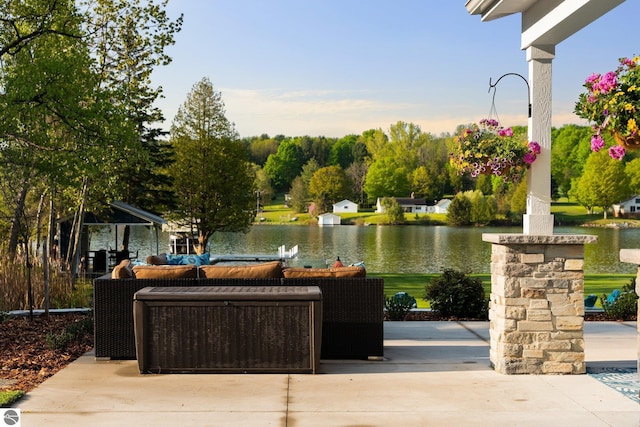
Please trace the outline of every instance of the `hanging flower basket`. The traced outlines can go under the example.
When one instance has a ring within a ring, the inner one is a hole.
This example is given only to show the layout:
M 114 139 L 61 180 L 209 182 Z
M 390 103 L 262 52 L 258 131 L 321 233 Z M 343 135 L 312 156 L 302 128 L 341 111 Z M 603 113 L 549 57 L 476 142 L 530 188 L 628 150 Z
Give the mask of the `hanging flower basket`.
M 574 112 L 580 117 L 593 123 L 594 134 L 591 141 L 591 150 L 598 151 L 606 146 L 605 142 L 602 136 L 605 131 L 612 135 L 618 145 L 609 147 L 608 151 L 611 157 L 619 160 L 623 158 L 626 149 L 640 149 L 640 133 L 637 122 L 640 118 L 640 57 L 631 58 L 619 58 L 619 65 L 615 71 L 610 71 L 604 74 L 593 74 L 588 77 L 583 85 L 587 90 L 579 95 L 579 99 L 576 103 Z
M 511 128 L 502 128 L 495 119 L 483 119 L 478 123 L 462 130 L 455 136 L 453 149 L 450 158 L 450 164 L 460 175 L 465 174 L 475 177 L 482 174 L 499 176 L 503 178 L 505 182 L 515 182 L 519 181 L 530 164 L 534 162 L 541 150 L 538 142 L 528 142 L 524 136 L 518 136 L 514 134 Z
M 625 149 L 629 149 L 633 150 L 640 149 L 640 134 L 637 134 L 625 136 L 618 132 L 614 132 L 614 138 L 617 144 L 625 148 Z

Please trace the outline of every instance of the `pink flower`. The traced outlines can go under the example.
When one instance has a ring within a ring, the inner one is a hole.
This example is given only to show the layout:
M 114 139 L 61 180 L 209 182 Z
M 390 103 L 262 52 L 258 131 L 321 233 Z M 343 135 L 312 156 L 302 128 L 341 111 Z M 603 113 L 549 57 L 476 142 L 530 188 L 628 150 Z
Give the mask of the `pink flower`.
M 604 148 L 605 144 L 604 140 L 602 138 L 599 134 L 592 136 L 591 143 L 591 150 L 595 152 L 597 152 Z
M 500 129 L 498 133 L 499 136 L 504 137 L 509 137 L 513 136 L 513 132 L 511 128 L 507 128 L 505 129 Z
M 603 93 L 608 93 L 613 90 L 617 87 L 617 80 L 616 73 L 612 71 L 606 73 L 596 85 L 599 90 Z
M 541 153 L 541 148 L 539 144 L 535 141 L 532 141 L 528 144 L 530 151 L 536 155 Z
M 529 152 L 524 155 L 524 160 L 527 164 L 531 164 L 536 160 L 537 156 L 534 152 Z
M 590 75 L 585 81 L 586 84 L 591 84 L 595 83 L 600 79 L 601 75 L 598 73 L 594 73 Z
M 634 61 L 632 59 L 626 58 L 621 58 L 620 61 L 621 64 L 626 66 L 630 68 L 634 67 L 636 65 Z
M 610 147 L 608 151 L 610 157 L 616 160 L 622 160 L 626 153 L 625 149 L 621 146 L 617 145 L 613 145 L 615 146 Z
M 494 127 L 499 125 L 498 121 L 494 119 L 481 119 L 479 123 L 482 125 L 489 127 Z

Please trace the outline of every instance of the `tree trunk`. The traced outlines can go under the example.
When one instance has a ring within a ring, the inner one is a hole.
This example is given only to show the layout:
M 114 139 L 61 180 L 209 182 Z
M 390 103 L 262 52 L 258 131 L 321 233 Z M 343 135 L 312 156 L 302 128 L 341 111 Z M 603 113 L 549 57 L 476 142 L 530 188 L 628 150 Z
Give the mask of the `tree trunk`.
M 79 249 L 79 245 L 83 227 L 84 210 L 88 187 L 88 179 L 85 178 L 83 185 L 80 205 L 78 211 L 77 220 L 72 234 L 73 240 L 72 245 L 70 241 L 70 257 L 69 257 L 72 276 L 72 289 L 75 289 L 75 282 L 77 277 L 79 260 L 80 258 Z
M 211 237 L 211 233 L 205 232 L 201 230 L 200 230 L 198 234 L 198 243 L 196 249 L 196 254 L 200 255 L 205 253 L 206 251 L 207 243 L 210 237 Z
M 59 254 L 59 243 L 55 236 L 57 232 L 55 222 L 55 213 L 53 197 L 54 191 L 51 192 L 49 207 L 48 234 L 47 241 L 49 250 L 48 255 L 51 262 L 57 262 Z
M 48 252 L 48 246 L 46 240 L 43 244 L 43 282 L 44 304 L 44 308 L 45 316 L 49 316 L 50 296 L 50 268 Z
M 44 205 L 46 191 L 41 194 L 39 203 L 38 208 L 36 219 L 36 244 L 34 258 L 37 260 L 39 256 L 42 234 L 41 218 Z
M 25 181 L 23 181 L 17 199 L 11 224 L 10 234 L 8 248 L 8 253 L 11 260 L 13 260 L 17 251 L 18 242 L 21 232 L 21 227 L 22 223 L 27 192 L 27 186 Z

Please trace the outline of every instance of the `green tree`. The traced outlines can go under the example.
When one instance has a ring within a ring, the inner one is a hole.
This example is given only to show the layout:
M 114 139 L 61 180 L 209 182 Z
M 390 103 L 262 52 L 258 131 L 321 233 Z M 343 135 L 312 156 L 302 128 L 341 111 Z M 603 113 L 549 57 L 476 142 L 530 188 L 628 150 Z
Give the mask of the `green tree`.
M 414 170 L 411 174 L 411 191 L 417 195 L 422 196 L 430 193 L 430 188 L 433 186 L 434 182 L 433 176 L 429 175 L 425 166 L 420 166 Z
M 259 204 L 261 206 L 270 203 L 274 196 L 274 191 L 271 185 L 271 181 L 265 171 L 260 167 L 252 163 L 254 172 L 256 179 L 255 185 L 256 185 L 257 196 L 258 200 L 257 205 Z
M 307 186 L 304 182 L 302 178 L 299 176 L 293 179 L 291 187 L 289 191 L 290 201 L 290 205 L 294 213 L 301 213 L 306 211 L 308 202 L 308 193 Z
M 511 195 L 510 200 L 510 213 L 514 215 L 518 215 L 520 216 L 526 213 L 526 203 L 528 188 L 527 179 L 525 175 L 525 178 L 517 184 Z
M 370 129 L 372 130 L 364 131 L 360 139 L 365 146 L 367 152 L 371 160 L 375 161 L 378 157 L 384 154 L 384 151 L 387 146 L 389 142 L 388 136 L 380 129 Z
M 305 163 L 312 159 L 316 160 L 320 166 L 325 166 L 329 164 L 329 160 L 330 150 L 335 140 L 321 136 L 317 137 L 304 136 L 295 138 L 295 142 L 300 149 L 301 157 L 301 163 Z
M 249 138 L 242 138 L 249 150 L 250 156 L 250 161 L 257 164 L 262 167 L 265 163 L 269 155 L 277 153 L 279 143 L 276 139 L 272 138 L 265 134 L 264 134 L 259 137 Z
M 303 163 L 303 157 L 301 149 L 295 141 L 291 139 L 285 139 L 279 144 L 277 153 L 269 155 L 265 164 L 264 169 L 270 178 L 275 189 L 282 191 L 289 187 L 295 177 L 300 174 Z
M 302 170 L 300 175 L 307 189 L 312 178 L 316 171 L 320 169 L 320 166 L 316 160 L 312 157 L 304 166 L 303 164 Z
M 368 169 L 368 165 L 363 162 L 354 162 L 345 170 L 345 174 L 346 174 L 351 184 L 351 193 L 357 197 L 359 204 L 364 204 L 365 200 L 364 187 Z
M 392 196 L 405 196 L 410 193 L 409 170 L 403 165 L 398 163 L 394 157 L 382 157 L 372 163 L 369 167 L 365 182 L 364 189 L 370 200 L 374 200 L 379 197 Z
M 340 166 L 327 166 L 316 171 L 310 181 L 309 186 L 309 194 L 314 200 L 315 204 L 318 209 L 317 214 L 330 211 L 332 205 L 349 196 L 349 187 L 346 175 Z
M 625 173 L 629 180 L 629 189 L 631 194 L 640 194 L 640 158 L 635 158 L 625 164 Z
M 101 194 L 96 188 L 97 196 L 103 198 L 117 197 L 128 203 L 147 209 L 161 212 L 172 209 L 173 198 L 170 179 L 164 172 L 170 161 L 171 151 L 170 144 L 162 139 L 167 133 L 157 125 L 164 121 L 162 111 L 154 104 L 162 95 L 162 88 L 151 85 L 151 74 L 155 67 L 168 65 L 171 61 L 165 50 L 175 42 L 174 36 L 181 30 L 182 15 L 175 20 L 170 20 L 165 11 L 167 0 L 100 0 L 79 0 L 85 12 L 85 19 L 90 48 L 96 60 L 96 68 L 101 80 L 100 84 L 112 94 L 112 103 L 121 104 L 127 119 L 135 128 L 134 132 L 119 136 L 119 144 L 129 148 L 126 152 L 126 161 L 121 161 L 109 174 L 117 184 L 115 194 Z M 127 246 L 129 241 L 123 241 L 123 246 Z
M 557 129 L 552 129 L 551 160 L 551 173 L 554 182 L 557 187 L 557 193 L 563 195 L 567 195 L 571 185 L 571 180 L 581 176 L 585 164 L 590 153 L 590 141 L 592 134 L 592 130 L 589 126 L 566 125 Z
M 472 222 L 472 204 L 468 197 L 466 197 L 462 192 L 458 192 L 449 205 L 447 216 L 447 220 L 450 224 L 458 226 L 463 225 L 470 225 Z
M 427 140 L 427 136 L 422 133 L 420 127 L 412 123 L 407 123 L 399 120 L 396 124 L 391 126 L 389 132 L 390 133 L 388 148 L 392 149 L 392 154 L 397 163 L 404 165 L 407 170 L 411 171 L 418 166 L 418 155 L 420 148 L 424 146 Z
M 331 147 L 329 157 L 329 165 L 337 165 L 345 169 L 354 162 L 354 150 L 358 137 L 357 135 L 349 135 L 337 140 Z
M 476 185 L 475 189 L 482 192 L 484 194 L 492 194 L 493 190 L 492 175 L 480 174 L 476 179 Z
M 625 167 L 623 163 L 611 158 L 606 150 L 592 153 L 587 160 L 582 176 L 575 183 L 575 188 L 572 186 L 572 193 L 579 203 L 588 208 L 597 206 L 603 208 L 603 215 L 606 220 L 607 216 L 607 211 L 613 204 L 625 199 L 630 195 L 629 186 L 629 181 L 625 173 Z
M 470 191 L 465 193 L 465 197 L 471 201 L 470 221 L 474 224 L 479 225 L 485 225 L 491 222 L 495 217 L 496 210 L 495 201 L 491 198 L 487 197 L 481 192 L 477 190 L 475 191 Z
M 185 102 L 179 109 L 171 127 L 171 140 L 176 155 L 174 164 L 170 167 L 170 174 L 173 178 L 176 197 L 178 201 L 176 212 L 176 220 L 180 223 L 187 225 L 198 234 L 197 253 L 204 253 L 209 238 L 217 231 L 247 231 L 255 216 L 255 179 L 246 149 L 239 139 L 233 125 L 226 117 L 221 94 L 215 90 L 209 79 L 204 78 L 194 85 Z
M 404 223 L 404 213 L 401 207 L 397 201 L 394 197 L 383 197 L 380 202 L 385 214 L 387 218 L 387 223 L 392 225 Z

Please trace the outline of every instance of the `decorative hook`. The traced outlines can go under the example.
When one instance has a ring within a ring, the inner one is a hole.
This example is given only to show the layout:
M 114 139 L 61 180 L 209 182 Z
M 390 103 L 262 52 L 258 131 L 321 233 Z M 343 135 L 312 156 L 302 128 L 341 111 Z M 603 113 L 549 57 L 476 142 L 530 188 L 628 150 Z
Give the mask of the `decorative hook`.
M 532 106 L 530 96 L 530 89 L 528 81 L 522 75 L 515 73 L 507 73 L 499 77 L 497 81 L 493 84 L 492 85 L 492 81 L 490 76 L 489 89 L 489 93 L 493 88 L 494 90 L 494 98 L 495 100 L 496 87 L 500 80 L 504 77 L 511 75 L 517 76 L 521 78 L 526 84 L 527 85 L 528 105 L 528 118 L 532 118 Z

